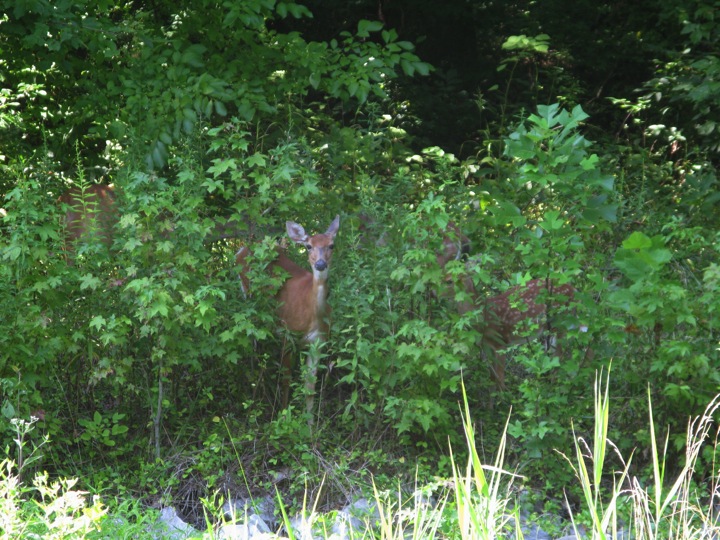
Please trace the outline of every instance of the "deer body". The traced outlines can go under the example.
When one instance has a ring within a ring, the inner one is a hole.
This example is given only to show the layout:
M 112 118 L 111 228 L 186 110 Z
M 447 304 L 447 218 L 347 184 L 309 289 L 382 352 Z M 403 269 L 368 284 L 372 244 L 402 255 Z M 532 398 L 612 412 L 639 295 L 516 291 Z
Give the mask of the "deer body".
M 443 268 L 452 260 L 465 260 L 470 250 L 471 244 L 469 238 L 465 236 L 456 224 L 451 221 L 446 225 L 442 238 L 442 250 L 436 255 L 436 259 L 439 265 Z
M 547 322 L 548 306 L 544 303 L 545 297 L 549 294 L 561 300 L 555 305 L 565 305 L 572 300 L 575 292 L 573 287 L 568 284 L 558 286 L 548 285 L 547 280 L 534 279 L 522 286 L 514 287 L 503 293 L 486 300 L 484 309 L 486 330 L 484 337 L 495 349 L 515 344 L 525 339 L 522 335 L 518 336 L 517 331 L 519 326 L 526 321 L 536 321 L 543 324 Z M 540 323 L 537 332 L 541 333 L 545 329 Z
M 335 236 L 339 228 L 339 216 L 336 216 L 325 233 L 309 236 L 301 225 L 290 221 L 286 223 L 287 232 L 291 240 L 306 247 L 311 271 L 302 268 L 286 256 L 283 251 L 278 249 L 278 256 L 269 266 L 282 268 L 289 275 L 277 295 L 279 319 L 287 330 L 301 334 L 304 342 L 310 344 L 323 341 L 328 332 L 329 327 L 328 320 L 331 310 L 327 302 L 329 290 L 329 270 Z M 308 365 L 305 382 L 306 392 L 306 410 L 312 417 L 318 361 L 317 349 L 312 347 L 307 361 Z M 286 407 L 289 400 L 289 384 L 292 365 L 292 350 L 284 343 L 282 357 L 282 406 Z M 243 247 L 237 254 L 237 262 L 245 269 L 250 251 Z M 245 290 L 250 289 L 245 271 L 241 276 Z
M 521 286 L 514 287 L 503 293 L 485 300 L 483 308 L 483 324 L 482 333 L 483 345 L 492 350 L 493 358 L 491 369 L 495 380 L 499 388 L 504 388 L 506 356 L 501 351 L 505 348 L 533 337 L 539 337 L 544 334 L 552 334 L 551 320 L 554 308 L 567 306 L 574 298 L 575 288 L 568 284 L 555 286 L 550 280 L 534 279 Z M 523 326 L 532 322 L 537 326 L 530 337 L 523 331 Z M 460 307 L 461 313 L 467 312 L 470 306 L 466 304 Z M 549 296 L 554 298 L 554 304 L 548 305 Z M 554 336 L 550 336 L 552 345 L 556 345 Z
M 575 296 L 575 288 L 569 284 L 557 285 L 549 279 L 533 279 L 522 285 L 511 288 L 501 294 L 487 298 L 482 298 L 470 277 L 466 276 L 460 284 L 470 301 L 457 302 L 457 310 L 461 315 L 475 310 L 482 310 L 482 320 L 478 328 L 481 335 L 479 345 L 492 354 L 491 367 L 492 374 L 499 389 L 504 387 L 506 356 L 503 349 L 532 338 L 546 336 L 548 340 L 548 345 L 557 346 L 552 323 L 553 316 L 565 309 Z M 470 241 L 452 221 L 442 233 L 443 244 L 436 256 L 439 265 L 443 268 L 451 261 L 463 258 L 470 251 Z M 530 336 L 527 331 L 530 323 L 535 323 L 535 329 Z M 466 264 L 468 271 L 474 262 L 469 260 Z M 580 326 L 580 331 L 587 332 L 587 326 Z
M 68 259 L 72 258 L 71 254 L 73 250 L 72 245 L 76 240 L 98 237 L 104 244 L 109 246 L 113 239 L 113 228 L 118 219 L 114 188 L 110 185 L 92 184 L 86 187 L 74 186 L 59 198 L 59 202 L 67 206 L 65 217 L 65 247 Z
M 272 264 L 285 270 L 290 276 L 278 293 L 279 306 L 278 311 L 280 318 L 288 330 L 303 334 L 305 341 L 311 342 L 316 340 L 319 336 L 325 334 L 327 330 L 326 316 L 330 313 L 331 309 L 327 302 L 328 289 L 327 278 L 327 272 L 316 277 L 315 272 L 310 272 L 300 267 L 281 252 Z

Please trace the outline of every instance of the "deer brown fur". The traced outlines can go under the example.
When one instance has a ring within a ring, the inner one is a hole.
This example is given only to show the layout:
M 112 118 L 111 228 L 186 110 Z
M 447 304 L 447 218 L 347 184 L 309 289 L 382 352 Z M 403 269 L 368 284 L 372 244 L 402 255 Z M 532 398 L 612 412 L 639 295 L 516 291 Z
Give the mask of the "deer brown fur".
M 96 235 L 105 245 L 111 245 L 113 238 L 113 228 L 118 219 L 114 187 L 110 185 L 96 184 L 91 184 L 83 188 L 79 186 L 73 186 L 59 198 L 59 202 L 66 206 L 65 221 L 65 251 L 69 261 L 74 257 L 74 251 L 73 244 L 80 239 L 86 240 Z
M 282 250 L 278 249 L 277 257 L 271 262 L 269 270 L 280 268 L 289 275 L 277 294 L 278 306 L 278 317 L 287 330 L 302 335 L 302 341 L 309 344 L 323 341 L 329 330 L 329 318 L 331 309 L 327 302 L 329 290 L 329 271 L 335 237 L 339 227 L 339 216 L 336 216 L 325 233 L 309 236 L 301 225 L 290 221 L 286 223 L 287 235 L 296 243 L 304 245 L 308 252 L 309 271 L 292 261 Z M 308 357 L 308 369 L 305 382 L 306 390 L 306 408 L 312 419 L 318 359 L 311 354 Z M 292 349 L 284 343 L 282 358 L 282 406 L 286 407 L 289 400 L 289 383 L 292 366 Z M 250 254 L 249 248 L 242 248 L 237 255 L 237 262 L 243 269 L 241 276 L 244 290 L 248 291 L 250 287 L 247 276 L 247 259 Z
M 524 285 L 513 287 L 501 294 L 476 302 L 483 308 L 483 345 L 492 350 L 493 357 L 491 367 L 493 376 L 499 388 L 505 388 L 505 375 L 506 357 L 502 349 L 521 342 L 531 337 L 539 337 L 543 334 L 553 332 L 550 319 L 555 309 L 566 306 L 574 299 L 575 289 L 571 284 L 556 285 L 550 280 L 534 279 Z M 522 327 L 527 323 L 533 323 L 536 327 L 532 336 L 525 334 Z M 460 307 L 460 312 L 466 312 L 473 307 L 465 304 Z M 555 303 L 547 307 L 551 299 Z
M 556 285 L 551 279 L 533 279 L 522 285 L 511 288 L 501 294 L 486 298 L 482 297 L 469 276 L 465 276 L 461 284 L 467 298 L 472 299 L 457 303 L 458 313 L 464 314 L 481 308 L 483 316 L 479 327 L 483 338 L 479 344 L 483 349 L 489 349 L 492 355 L 491 366 L 492 375 L 499 388 L 504 388 L 506 359 L 503 349 L 521 342 L 531 337 L 522 331 L 526 323 L 533 322 L 536 327 L 535 336 L 554 332 L 551 327 L 552 317 L 558 309 L 563 309 L 573 301 L 576 290 L 571 284 Z M 470 241 L 452 221 L 443 233 L 443 242 L 441 251 L 435 257 L 442 268 L 452 260 L 458 260 L 470 251 Z M 465 263 L 468 270 L 474 262 L 469 261 Z M 587 327 L 582 326 L 580 331 L 587 331 Z

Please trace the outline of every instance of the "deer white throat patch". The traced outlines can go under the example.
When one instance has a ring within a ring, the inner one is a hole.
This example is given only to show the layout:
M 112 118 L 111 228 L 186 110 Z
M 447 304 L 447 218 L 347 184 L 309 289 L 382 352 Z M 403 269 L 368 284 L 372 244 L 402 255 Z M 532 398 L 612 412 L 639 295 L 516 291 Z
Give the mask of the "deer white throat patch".
M 326 288 L 324 284 L 320 284 L 317 289 L 317 294 L 316 299 L 318 307 L 323 307 L 325 302 L 326 296 Z

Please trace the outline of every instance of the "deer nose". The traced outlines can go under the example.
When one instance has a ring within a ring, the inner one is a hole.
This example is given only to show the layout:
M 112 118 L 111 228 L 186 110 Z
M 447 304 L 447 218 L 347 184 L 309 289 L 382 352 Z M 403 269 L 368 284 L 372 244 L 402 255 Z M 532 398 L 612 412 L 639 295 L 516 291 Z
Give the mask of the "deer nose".
M 327 262 L 323 259 L 319 259 L 321 260 L 316 261 L 315 266 L 316 270 L 321 271 L 323 271 L 327 269 Z

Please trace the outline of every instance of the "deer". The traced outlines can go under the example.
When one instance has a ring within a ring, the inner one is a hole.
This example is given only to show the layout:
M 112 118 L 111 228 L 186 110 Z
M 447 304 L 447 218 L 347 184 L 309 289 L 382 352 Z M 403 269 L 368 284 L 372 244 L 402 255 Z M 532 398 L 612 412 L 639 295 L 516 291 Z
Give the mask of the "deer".
M 118 215 L 114 185 L 91 184 L 86 186 L 73 186 L 59 198 L 58 202 L 67 208 L 64 219 L 65 231 L 64 247 L 67 261 L 71 264 L 74 258 L 74 249 L 73 244 L 80 239 L 86 239 L 95 236 L 104 244 L 109 247 L 113 240 L 113 228 L 118 220 Z
M 471 245 L 470 239 L 465 235 L 462 232 L 455 222 L 449 221 L 442 234 L 442 248 L 436 255 L 437 261 L 441 268 L 445 268 L 448 262 L 452 260 L 459 260 L 466 259 L 470 251 Z
M 65 207 L 64 225 L 65 231 L 64 247 L 67 260 L 71 263 L 74 258 L 73 244 L 79 240 L 96 237 L 109 248 L 114 238 L 114 228 L 119 219 L 119 211 L 117 205 L 117 197 L 118 191 L 113 184 L 90 184 L 85 186 L 74 185 L 59 198 L 58 202 Z M 242 237 L 246 230 L 252 231 L 255 227 L 245 215 L 228 219 L 216 215 L 212 220 L 212 228 L 206 232 L 205 242 L 209 243 Z M 0 209 L 0 218 L 4 210 Z M 164 237 L 169 236 L 164 231 Z
M 284 329 L 302 336 L 302 344 L 310 346 L 310 351 L 307 357 L 307 368 L 305 381 L 306 397 L 306 410 L 312 423 L 318 363 L 317 348 L 325 339 L 329 331 L 329 320 L 331 308 L 327 301 L 329 290 L 329 273 L 335 237 L 339 229 L 340 219 L 338 214 L 324 233 L 309 236 L 300 224 L 290 221 L 285 222 L 288 236 L 292 241 L 305 247 L 308 253 L 309 271 L 292 261 L 279 246 L 277 249 L 277 255 L 267 268 L 271 272 L 278 268 L 287 273 L 287 277 L 276 296 L 278 302 L 277 315 Z M 293 350 L 285 340 L 282 349 L 281 380 L 281 407 L 287 408 L 289 400 L 289 385 L 291 378 L 293 359 Z M 251 253 L 246 246 L 237 251 L 236 262 L 242 269 L 241 274 L 242 288 L 245 295 L 249 290 L 249 281 L 247 276 L 248 258 Z
M 466 298 L 471 300 L 456 301 L 456 308 L 460 316 L 475 310 L 482 311 L 482 321 L 478 326 L 481 338 L 478 344 L 492 355 L 490 370 L 498 389 L 505 389 L 506 354 L 502 350 L 527 340 L 545 335 L 549 338 L 546 346 L 558 348 L 557 341 L 558 335 L 553 335 L 552 316 L 560 309 L 566 309 L 574 299 L 577 290 L 570 284 L 556 284 L 552 279 L 533 279 L 522 285 L 515 286 L 500 294 L 483 299 L 469 275 L 465 275 L 460 284 Z M 436 254 L 437 261 L 443 270 L 450 261 L 465 259 L 465 272 L 470 271 L 475 261 L 466 259 L 470 249 L 470 241 L 454 222 L 450 222 L 443 232 L 441 248 Z M 524 331 L 531 322 L 537 326 L 531 336 Z M 582 332 L 588 332 L 588 326 L 580 325 L 578 329 Z M 449 283 L 453 279 L 448 275 L 446 279 Z
M 469 238 L 465 236 L 454 221 L 449 221 L 442 230 L 442 242 L 441 249 L 437 252 L 436 257 L 438 264 L 441 268 L 445 268 L 446 264 L 452 260 L 459 260 L 467 258 L 471 245 Z M 371 217 L 364 213 L 358 214 L 360 237 L 360 244 L 369 249 L 373 247 L 385 247 L 389 244 L 388 232 L 384 227 L 380 227 L 376 221 Z M 414 238 L 409 238 L 410 242 L 414 244 Z M 383 231 L 378 233 L 378 229 Z
M 513 287 L 502 293 L 483 300 L 476 300 L 472 305 L 467 302 L 461 303 L 458 308 L 461 315 L 473 309 L 480 308 L 483 314 L 483 322 L 481 328 L 482 346 L 492 353 L 491 374 L 499 390 L 505 388 L 506 355 L 502 350 L 527 340 L 547 336 L 546 348 L 559 347 L 557 343 L 559 336 L 553 334 L 552 317 L 560 309 L 565 309 L 574 299 L 577 290 L 570 284 L 557 285 L 550 279 L 533 279 L 524 284 Z M 525 330 L 529 324 L 534 324 L 533 332 L 529 336 Z M 471 280 L 465 280 L 470 282 L 471 293 L 477 298 L 476 292 Z M 581 326 L 580 331 L 587 332 L 587 326 Z

